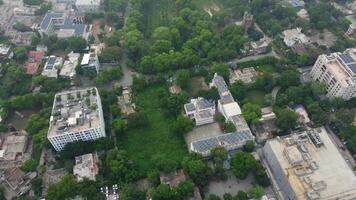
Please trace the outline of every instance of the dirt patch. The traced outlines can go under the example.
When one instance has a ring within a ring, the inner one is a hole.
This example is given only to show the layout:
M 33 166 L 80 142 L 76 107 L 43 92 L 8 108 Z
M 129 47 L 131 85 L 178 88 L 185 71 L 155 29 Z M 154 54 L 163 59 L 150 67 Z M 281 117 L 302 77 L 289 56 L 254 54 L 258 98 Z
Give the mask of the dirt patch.
M 336 43 L 337 38 L 334 34 L 329 31 L 325 30 L 323 33 L 317 32 L 319 33 L 312 34 L 311 38 L 310 36 L 311 41 L 317 43 L 318 45 L 322 45 L 327 47 L 329 48 L 334 45 L 335 41 Z
M 208 90 L 209 88 L 204 79 L 204 77 L 194 77 L 193 79 L 192 77 L 190 88 L 189 87 L 188 91 L 190 94 L 194 94 L 201 90 Z

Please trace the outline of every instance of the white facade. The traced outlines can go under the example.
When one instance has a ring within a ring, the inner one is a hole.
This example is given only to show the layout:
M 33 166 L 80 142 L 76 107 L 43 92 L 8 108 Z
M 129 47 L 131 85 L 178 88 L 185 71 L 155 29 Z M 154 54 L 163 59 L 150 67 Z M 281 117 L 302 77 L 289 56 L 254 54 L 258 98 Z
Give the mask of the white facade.
M 101 0 L 76 0 L 76 1 L 75 5 L 78 10 L 83 11 L 98 11 L 100 8 Z
M 215 109 L 215 105 L 214 101 L 210 101 L 205 99 L 201 97 L 196 98 L 198 99 L 191 99 L 191 102 L 184 105 L 184 109 L 187 116 L 195 120 L 196 126 L 212 123 L 214 122 Z
M 53 106 L 49 129 L 47 137 L 56 151 L 60 151 L 64 148 L 66 144 L 79 141 L 95 140 L 106 136 L 105 131 L 105 127 L 101 101 L 97 88 L 86 88 L 78 90 L 68 91 L 56 94 Z
M 327 97 L 339 97 L 345 100 L 348 100 L 356 96 L 356 48 L 353 49 L 349 49 L 342 53 L 333 53 L 329 55 L 320 55 L 317 60 L 312 69 L 311 75 L 314 80 L 324 82 L 327 87 Z
M 309 42 L 309 40 L 307 36 L 303 33 L 301 31 L 303 30 L 300 28 L 295 28 L 297 29 L 292 29 L 286 30 L 282 32 L 284 43 L 289 47 L 291 47 L 295 45 L 296 44 L 304 44 Z
M 98 74 L 100 70 L 100 63 L 96 52 L 92 51 L 91 53 L 84 54 L 83 57 L 81 64 L 81 67 L 84 68 L 90 68 L 95 69 Z

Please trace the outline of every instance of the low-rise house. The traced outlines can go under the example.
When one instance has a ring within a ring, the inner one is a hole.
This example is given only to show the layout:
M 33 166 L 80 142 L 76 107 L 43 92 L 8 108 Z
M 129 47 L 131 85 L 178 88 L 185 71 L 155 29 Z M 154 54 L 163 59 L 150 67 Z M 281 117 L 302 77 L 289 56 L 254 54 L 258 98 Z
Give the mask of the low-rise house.
M 289 2 L 292 7 L 295 8 L 300 8 L 305 6 L 305 2 L 302 0 L 290 0 Z
M 169 90 L 171 94 L 178 94 L 182 91 L 180 87 L 175 84 L 173 84 L 173 85 L 169 87 Z
M 123 87 L 122 95 L 118 97 L 118 103 L 120 107 L 122 113 L 127 116 L 128 115 L 134 113 L 136 107 L 134 103 L 132 103 L 132 93 L 131 88 L 127 87 L 125 87 L 124 89 Z
M 25 132 L 12 132 L 7 134 L 1 135 L 0 140 L 0 169 L 5 169 L 18 166 L 21 166 L 24 161 L 27 160 L 31 158 L 31 150 L 29 147 L 28 139 Z
M 75 157 L 75 164 L 73 168 L 73 173 L 78 181 L 82 181 L 85 177 L 86 178 L 90 180 L 94 180 L 95 182 L 96 176 L 99 172 L 98 166 L 97 163 L 97 155 L 95 154 L 90 154 L 92 153 L 88 154 L 87 154 Z
M 100 8 L 101 2 L 101 0 L 75 0 L 75 6 L 79 11 L 92 12 L 98 12 Z
M 36 73 L 45 55 L 45 52 L 43 51 L 29 51 L 28 54 L 28 60 L 25 64 L 26 74 L 31 75 L 37 74 Z
M 58 71 L 60 67 L 61 67 L 63 63 L 63 59 L 61 57 L 57 57 L 52 55 L 52 56 L 49 57 L 46 63 L 42 72 L 42 75 L 45 76 L 52 78 L 58 78 Z
M 309 15 L 307 10 L 305 9 L 300 9 L 302 10 L 298 11 L 297 15 L 301 18 L 307 20 L 309 20 Z
M 94 51 L 92 49 L 90 53 L 88 53 L 84 54 L 81 63 L 81 67 L 84 68 L 94 69 L 98 74 L 100 69 L 100 64 L 97 53 Z
M 260 54 L 267 53 L 268 49 L 269 41 L 268 42 L 267 38 L 262 38 L 258 41 L 254 41 L 247 43 L 247 47 L 245 48 L 247 51 L 246 53 L 249 55 L 258 55 Z
M 25 174 L 19 167 L 15 167 L 15 168 L 8 169 L 4 171 L 1 175 L 0 181 L 2 186 L 3 186 L 4 191 L 4 195 L 7 200 L 9 200 L 22 195 L 23 194 L 27 193 L 31 188 L 31 180 L 35 178 L 37 176 L 36 172 L 30 172 Z
M 286 30 L 282 32 L 282 35 L 284 43 L 289 47 L 291 47 L 295 45 L 296 44 L 305 44 L 309 43 L 309 38 L 303 33 L 301 28 L 295 28 L 297 29 L 292 29 Z
M 191 99 L 190 103 L 185 104 L 184 107 L 185 112 L 186 116 L 187 116 L 195 121 L 196 126 L 212 123 L 214 122 L 215 108 L 215 102 L 213 101 L 208 100 L 201 97 L 196 98 L 198 99 Z
M 298 106 L 294 106 L 293 109 L 298 115 L 299 117 L 299 122 L 305 124 L 309 124 L 311 121 L 306 110 L 303 105 L 296 105 Z
M 275 134 L 278 130 L 277 126 L 276 125 L 276 115 L 273 111 L 273 108 L 271 107 L 265 107 L 261 109 L 262 118 L 261 116 L 260 121 L 259 119 L 260 123 L 252 126 L 252 129 L 256 137 L 256 141 L 260 143 L 264 142 L 269 139 L 274 137 L 273 134 L 274 132 Z
M 4 59 L 8 58 L 6 59 L 11 59 L 13 56 L 12 47 L 11 45 L 1 44 L 0 45 L 0 58 Z
M 345 36 L 351 39 L 354 38 L 356 38 L 356 24 L 350 24 L 350 25 L 346 33 L 345 32 Z
M 238 81 L 241 81 L 247 84 L 249 84 L 254 83 L 258 75 L 258 73 L 253 67 L 250 67 L 246 68 L 233 70 L 230 74 L 230 84 L 232 84 Z
M 59 75 L 64 78 L 66 78 L 73 79 L 76 74 L 76 70 L 75 69 L 78 64 L 78 60 L 80 56 L 80 54 L 78 53 L 74 53 L 72 52 L 68 54 L 68 59 L 65 61 L 64 62 L 63 67 L 62 67 Z
M 184 182 L 188 180 L 183 171 L 184 170 L 178 170 L 173 172 L 167 173 L 161 173 L 160 176 L 160 182 L 161 184 L 165 184 L 172 188 L 176 188 L 180 185 L 179 184 Z M 202 200 L 198 187 L 195 187 L 193 197 L 188 198 L 187 200 Z

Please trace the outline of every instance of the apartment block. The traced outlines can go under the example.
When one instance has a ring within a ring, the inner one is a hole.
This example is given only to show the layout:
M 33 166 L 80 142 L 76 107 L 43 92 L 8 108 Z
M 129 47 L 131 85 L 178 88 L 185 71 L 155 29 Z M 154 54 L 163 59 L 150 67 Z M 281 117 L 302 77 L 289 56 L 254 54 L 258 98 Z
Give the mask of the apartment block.
M 82 141 L 95 140 L 106 136 L 105 131 L 105 127 L 102 106 L 99 94 L 97 88 L 91 87 L 93 88 L 89 88 L 67 91 L 55 94 L 55 96 L 50 122 L 49 129 L 47 137 L 50 142 L 56 151 L 60 151 L 64 148 L 66 144 L 78 141 Z
M 352 49 L 348 49 L 344 52 L 339 52 L 328 55 L 320 55 L 317 60 L 312 69 L 311 75 L 314 80 L 324 82 L 327 87 L 327 97 L 339 97 L 345 100 L 348 100 L 356 96 L 356 48 Z

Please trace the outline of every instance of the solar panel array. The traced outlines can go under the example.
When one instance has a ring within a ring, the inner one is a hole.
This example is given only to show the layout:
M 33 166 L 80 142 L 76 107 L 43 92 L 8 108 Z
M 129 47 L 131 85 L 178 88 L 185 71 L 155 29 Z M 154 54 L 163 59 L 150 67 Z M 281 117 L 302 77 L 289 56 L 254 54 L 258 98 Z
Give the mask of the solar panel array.
M 227 86 L 224 80 L 221 76 L 217 75 L 218 76 L 215 76 L 213 80 L 215 85 L 217 88 L 219 93 L 223 93 L 229 91 Z
M 349 54 L 346 53 L 339 55 L 339 62 L 341 59 L 341 62 L 345 63 L 350 70 L 355 73 L 356 73 L 356 63 L 355 59 Z
M 195 105 L 192 103 L 187 103 L 189 104 L 185 104 L 184 106 L 186 110 L 186 111 L 191 112 L 191 111 L 195 111 Z
M 50 57 L 46 66 L 47 71 L 48 70 L 52 70 L 54 66 L 56 59 L 56 57 Z
M 192 143 L 193 150 L 204 155 L 205 155 L 209 154 L 211 150 L 215 147 L 220 145 L 221 146 L 225 147 L 228 151 L 235 150 L 241 147 L 245 141 L 249 140 L 253 140 L 254 138 L 250 130 L 248 129 L 244 129 L 246 130 L 243 130 L 231 133 L 225 134 L 210 138 L 193 142 Z
M 208 108 L 213 107 L 215 106 L 214 102 L 206 99 L 201 98 L 203 99 L 199 99 L 197 103 L 198 108 L 200 109 L 204 109 Z

